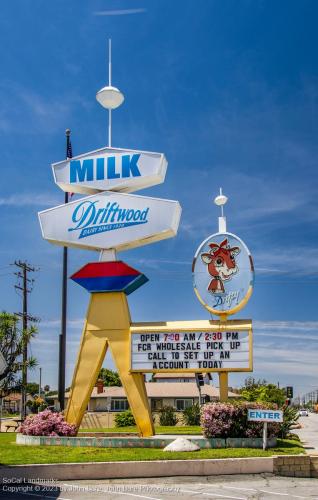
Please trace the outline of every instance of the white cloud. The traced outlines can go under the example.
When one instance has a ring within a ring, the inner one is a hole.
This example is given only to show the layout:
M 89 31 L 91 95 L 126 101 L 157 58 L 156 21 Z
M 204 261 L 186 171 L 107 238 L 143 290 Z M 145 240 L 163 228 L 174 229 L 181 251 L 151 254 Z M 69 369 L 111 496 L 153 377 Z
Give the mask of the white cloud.
M 147 9 L 143 8 L 132 8 L 130 9 L 121 9 L 113 10 L 99 11 L 95 11 L 92 15 L 99 16 L 112 16 L 127 15 L 143 13 L 147 11 Z
M 59 318 L 57 319 L 45 320 L 40 323 L 40 327 L 43 328 L 53 328 L 60 327 L 61 325 L 61 319 Z M 83 317 L 78 319 L 71 319 L 67 321 L 67 327 L 73 329 L 78 328 L 82 328 L 83 326 L 84 321 Z
M 290 321 L 257 321 L 253 322 L 254 329 L 269 330 L 286 330 L 309 331 L 318 331 L 318 321 Z
M 10 206 L 18 208 L 21 208 L 21 206 L 52 206 L 61 204 L 61 199 L 53 197 L 52 195 L 44 193 L 40 194 L 36 193 L 17 193 L 4 197 L 0 197 L 0 206 Z

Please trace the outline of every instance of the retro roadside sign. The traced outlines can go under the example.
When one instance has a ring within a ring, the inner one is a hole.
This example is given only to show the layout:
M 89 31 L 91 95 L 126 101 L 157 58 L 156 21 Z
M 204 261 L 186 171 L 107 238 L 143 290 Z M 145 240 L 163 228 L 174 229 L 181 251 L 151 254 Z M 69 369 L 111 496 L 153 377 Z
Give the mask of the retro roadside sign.
M 93 194 L 104 191 L 109 190 L 128 193 L 149 187 L 164 182 L 167 168 L 167 161 L 164 154 L 160 153 L 130 150 L 106 147 L 101 149 L 90 152 L 56 163 L 51 164 L 55 183 L 64 191 L 85 194 Z
M 86 197 L 70 203 L 39 212 L 39 217 L 43 238 L 51 242 L 59 245 L 94 250 L 102 250 L 107 249 L 124 250 L 140 246 L 175 236 L 180 222 L 181 210 L 180 204 L 176 201 L 106 191 L 95 195 Z
M 199 300 L 206 309 L 210 312 L 217 315 L 229 315 L 237 312 L 244 307 L 251 295 L 253 290 L 254 276 L 254 270 L 253 261 L 250 253 L 244 242 L 238 237 L 231 233 L 225 232 L 213 234 L 201 243 L 195 254 L 192 267 L 194 290 Z

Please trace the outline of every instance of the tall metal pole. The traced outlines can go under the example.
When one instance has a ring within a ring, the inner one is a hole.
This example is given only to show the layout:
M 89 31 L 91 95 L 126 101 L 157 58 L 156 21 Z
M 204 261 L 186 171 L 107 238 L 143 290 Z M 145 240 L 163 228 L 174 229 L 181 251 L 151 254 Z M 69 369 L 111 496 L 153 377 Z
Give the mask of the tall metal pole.
M 42 378 L 42 369 L 40 366 L 39 371 L 39 396 L 41 399 L 41 394 L 42 390 L 41 392 Z
M 67 285 L 68 263 L 68 251 L 67 247 L 63 247 L 63 260 L 62 283 L 62 303 L 61 326 L 61 332 L 59 336 L 59 365 L 58 388 L 58 398 L 61 412 L 65 409 L 65 375 L 66 353 L 66 333 L 67 311 Z M 71 131 L 67 128 L 66 133 L 66 159 L 71 158 L 72 154 L 69 152 L 71 151 L 70 136 Z M 69 193 L 65 191 L 65 197 L 64 201 L 66 205 L 69 201 Z
M 109 149 L 111 147 L 112 137 L 112 111 L 110 107 L 108 110 L 108 119 L 109 117 L 108 124 L 108 145 Z M 111 46 L 111 39 L 109 39 L 109 56 L 108 73 L 109 83 L 109 87 L 111 87 L 112 70 L 111 51 L 112 51 Z
M 23 332 L 24 341 L 23 342 L 23 355 L 22 353 L 23 361 L 22 378 L 21 411 L 21 417 L 23 421 L 26 416 L 26 397 L 27 375 L 27 364 L 28 356 L 27 343 L 25 337 L 27 330 L 28 325 L 27 324 L 27 271 L 26 264 L 23 268 L 23 314 L 22 318 Z

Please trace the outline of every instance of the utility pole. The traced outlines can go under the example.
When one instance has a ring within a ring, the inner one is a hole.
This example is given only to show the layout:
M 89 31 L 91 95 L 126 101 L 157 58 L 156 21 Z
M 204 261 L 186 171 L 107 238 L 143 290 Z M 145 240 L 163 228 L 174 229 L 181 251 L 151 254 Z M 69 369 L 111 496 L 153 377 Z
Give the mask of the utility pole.
M 41 399 L 41 394 L 42 390 L 41 392 L 42 374 L 42 369 L 43 368 L 39 367 L 39 396 Z
M 28 320 L 33 321 L 37 319 L 28 315 L 28 295 L 32 290 L 28 288 L 29 284 L 33 284 L 34 280 L 28 278 L 28 273 L 35 272 L 35 268 L 31 267 L 25 262 L 20 261 L 15 261 L 15 265 L 22 270 L 15 273 L 18 277 L 22 279 L 22 285 L 15 285 L 15 288 L 21 290 L 23 293 L 23 312 L 17 315 L 22 316 L 23 342 L 22 365 L 22 379 L 21 402 L 21 417 L 23 421 L 26 416 L 26 396 L 27 374 L 28 348 L 26 338 L 26 334 L 28 327 Z

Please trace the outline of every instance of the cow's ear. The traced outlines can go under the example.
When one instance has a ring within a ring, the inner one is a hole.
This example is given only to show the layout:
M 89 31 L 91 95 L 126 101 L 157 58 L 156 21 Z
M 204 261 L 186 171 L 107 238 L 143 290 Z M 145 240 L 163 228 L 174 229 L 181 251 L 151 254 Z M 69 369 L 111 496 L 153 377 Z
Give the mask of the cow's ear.
M 202 260 L 205 264 L 209 264 L 210 263 L 212 259 L 212 255 L 211 254 L 203 253 L 205 254 L 201 254 L 201 258 Z
M 232 255 L 234 256 L 240 253 L 240 248 L 238 247 L 234 247 L 230 249 Z
M 216 243 L 210 243 L 209 245 L 211 249 L 212 252 L 217 252 L 215 251 L 219 249 L 219 245 Z

